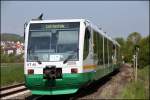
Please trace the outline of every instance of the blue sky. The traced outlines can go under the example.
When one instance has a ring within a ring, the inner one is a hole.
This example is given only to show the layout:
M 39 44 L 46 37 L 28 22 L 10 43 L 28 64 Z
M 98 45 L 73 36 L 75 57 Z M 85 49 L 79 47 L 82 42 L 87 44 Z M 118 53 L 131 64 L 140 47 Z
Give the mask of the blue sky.
M 109 34 L 112 38 L 118 37 L 122 37 L 126 38 L 131 32 L 136 32 L 134 31 L 141 33 L 142 36 L 147 36 L 149 33 L 149 1 L 1 1 L 1 33 L 14 33 L 18 34 L 23 35 L 23 24 L 27 21 L 32 20 L 30 19 L 35 18 L 41 14 L 39 13 L 44 13 L 43 19 L 58 19 L 77 18 L 84 18 L 89 20 L 100 27 Z

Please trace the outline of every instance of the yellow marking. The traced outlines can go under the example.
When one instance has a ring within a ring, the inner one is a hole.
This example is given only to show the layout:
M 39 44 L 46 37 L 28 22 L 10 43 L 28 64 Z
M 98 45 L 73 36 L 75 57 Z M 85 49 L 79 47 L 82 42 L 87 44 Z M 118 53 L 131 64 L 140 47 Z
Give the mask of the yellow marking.
M 96 65 L 84 65 L 83 68 L 83 70 L 91 70 L 94 69 L 92 70 L 96 69 Z

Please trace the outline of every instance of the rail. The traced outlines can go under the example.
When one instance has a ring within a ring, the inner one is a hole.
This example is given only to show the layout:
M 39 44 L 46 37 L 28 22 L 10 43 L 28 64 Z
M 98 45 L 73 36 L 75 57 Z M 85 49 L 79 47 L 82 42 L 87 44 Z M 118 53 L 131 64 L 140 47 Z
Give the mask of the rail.
M 8 96 L 18 93 L 22 92 L 27 90 L 27 88 L 26 88 L 24 83 L 19 83 L 21 84 L 18 84 L 6 87 L 0 88 L 0 99 L 1 99 Z

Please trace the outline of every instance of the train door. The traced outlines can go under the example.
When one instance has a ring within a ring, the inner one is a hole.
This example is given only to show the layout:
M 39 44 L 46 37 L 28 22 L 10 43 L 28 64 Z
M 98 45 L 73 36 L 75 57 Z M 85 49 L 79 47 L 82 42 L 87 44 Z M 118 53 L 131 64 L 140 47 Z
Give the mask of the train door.
M 91 27 L 86 27 L 85 30 L 84 41 L 84 45 L 83 49 L 84 47 L 83 52 L 83 72 L 89 72 L 95 70 L 95 66 L 93 62 L 93 50 L 92 45 L 93 47 L 92 39 L 91 30 L 92 32 Z

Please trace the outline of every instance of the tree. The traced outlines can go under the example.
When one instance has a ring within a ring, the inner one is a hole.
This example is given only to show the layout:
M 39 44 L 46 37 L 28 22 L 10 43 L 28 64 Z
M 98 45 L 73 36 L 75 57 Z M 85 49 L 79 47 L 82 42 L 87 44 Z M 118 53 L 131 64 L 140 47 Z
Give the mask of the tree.
M 139 43 L 141 39 L 141 37 L 140 33 L 136 32 L 134 32 L 130 34 L 127 39 L 128 42 L 133 44 L 134 45 L 140 44 Z
M 12 41 L 16 42 L 19 41 L 23 42 L 24 40 L 22 36 L 15 34 L 5 33 L 1 33 L 1 41 Z
M 149 36 L 142 38 L 139 44 L 140 49 L 139 52 L 139 60 L 138 58 L 139 62 L 139 67 L 141 67 L 141 68 L 147 65 L 150 65 L 150 49 L 149 51 L 150 47 L 150 34 Z
M 136 32 L 132 32 L 127 38 L 126 47 L 126 51 L 125 55 L 126 53 L 126 58 L 128 62 L 131 62 L 134 54 L 135 54 L 135 46 L 139 45 L 139 43 L 142 37 L 141 37 L 140 33 Z
M 114 39 L 122 46 L 126 45 L 125 44 L 125 40 L 123 38 L 119 37 Z
M 126 51 L 125 47 L 126 41 L 125 42 L 124 38 L 119 37 L 114 39 L 120 44 L 120 56 L 125 56 Z

